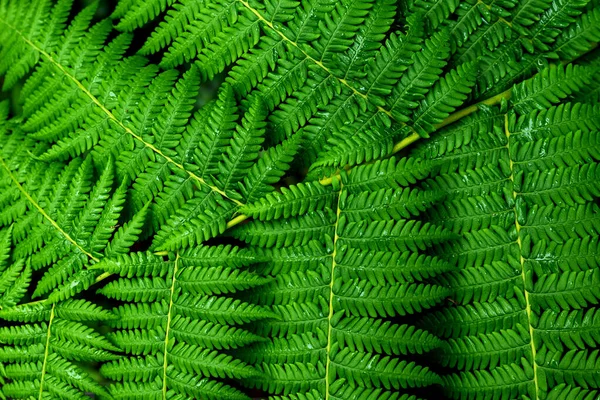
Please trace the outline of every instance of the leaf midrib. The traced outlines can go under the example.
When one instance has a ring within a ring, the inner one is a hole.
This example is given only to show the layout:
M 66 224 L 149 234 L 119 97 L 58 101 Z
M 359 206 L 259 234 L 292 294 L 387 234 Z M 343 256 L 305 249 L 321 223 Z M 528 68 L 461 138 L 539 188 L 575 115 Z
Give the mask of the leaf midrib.
M 340 209 L 343 188 L 343 184 L 340 180 L 340 186 L 338 194 L 338 199 L 336 207 L 336 219 L 335 223 L 333 244 L 331 273 L 331 278 L 329 286 L 330 295 L 328 304 L 329 312 L 327 319 L 328 327 L 327 334 L 326 357 L 325 380 L 325 400 L 330 400 L 330 379 L 329 379 L 331 359 L 331 352 L 333 333 L 332 319 L 334 315 L 333 305 L 334 301 L 334 293 L 335 273 L 336 261 L 338 234 L 338 230 L 341 213 L 341 207 Z
M 52 226 L 72 244 L 80 251 L 93 261 L 97 262 L 100 260 L 94 256 L 89 252 L 82 247 L 65 231 L 60 227 L 56 221 L 49 216 L 46 212 L 25 189 L 19 182 L 10 169 L 3 158 L 0 156 L 0 164 L 4 169 L 14 184 L 23 195 L 30 203 Z
M 535 400 L 540 399 L 540 392 L 538 376 L 538 366 L 536 360 L 536 349 L 534 339 L 534 328 L 532 320 L 532 312 L 531 305 L 527 288 L 527 280 L 525 266 L 525 260 L 520 232 L 521 228 L 519 221 L 519 216 L 516 203 L 519 195 L 514 189 L 515 179 L 514 164 L 511 156 L 509 122 L 508 114 L 505 114 L 504 129 L 506 135 L 507 141 L 506 147 L 509 160 L 510 176 L 509 178 L 513 185 L 512 191 L 513 201 L 513 209 L 515 217 L 515 226 L 517 238 L 516 242 L 519 249 L 519 259 L 521 267 L 521 278 L 523 282 L 523 292 L 526 305 L 525 309 L 527 318 L 528 328 L 530 339 L 530 346 L 532 357 L 533 375 L 533 379 L 535 390 Z
M 178 163 L 172 158 L 166 155 L 152 144 L 147 142 L 140 136 L 134 132 L 121 121 L 96 98 L 80 81 L 67 71 L 65 67 L 56 60 L 48 53 L 39 47 L 25 36 L 15 27 L 5 21 L 0 20 L 4 25 L 8 27 L 21 37 L 24 42 L 40 54 L 63 73 L 68 78 L 105 114 L 111 120 L 121 128 L 145 146 L 162 157 L 177 168 L 181 170 L 203 185 L 218 193 L 226 199 L 234 203 L 238 206 L 243 206 L 244 204 L 238 200 L 230 197 L 222 190 L 215 186 L 211 185 L 202 178 L 190 171 L 186 170 L 182 164 Z

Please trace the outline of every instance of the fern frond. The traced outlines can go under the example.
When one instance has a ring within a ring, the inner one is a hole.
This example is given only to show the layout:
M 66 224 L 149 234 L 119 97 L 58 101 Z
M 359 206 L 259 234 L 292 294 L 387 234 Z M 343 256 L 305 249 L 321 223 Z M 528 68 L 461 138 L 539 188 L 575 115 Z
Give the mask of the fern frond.
M 424 319 L 423 326 L 448 338 L 437 354 L 438 361 L 451 371 L 444 378 L 445 391 L 450 398 L 463 399 L 496 396 L 538 398 L 555 396 L 559 393 L 578 396 L 579 390 L 596 386 L 596 382 L 587 368 L 594 365 L 596 340 L 593 330 L 598 291 L 595 267 L 597 263 L 596 198 L 595 180 L 596 161 L 594 144 L 596 117 L 595 109 L 579 104 L 565 103 L 553 105 L 587 83 L 585 75 L 573 75 L 573 67 L 552 67 L 523 85 L 512 94 L 516 112 L 502 105 L 503 119 L 484 109 L 470 118 L 474 121 L 488 121 L 481 125 L 494 132 L 493 138 L 504 134 L 504 141 L 491 140 L 489 135 L 475 136 L 466 121 L 447 128 L 446 134 L 418 151 L 419 156 L 441 163 L 445 173 L 428 182 L 428 187 L 444 189 L 447 195 L 445 201 L 427 214 L 460 234 L 460 239 L 444 243 L 436 248 L 438 254 L 460 269 L 438 278 L 438 283 L 452 288 L 452 305 Z M 482 152 L 494 148 L 497 156 L 460 165 L 454 160 L 470 147 Z M 567 89 L 554 89 L 557 84 L 564 84 Z
M 163 19 L 142 49 L 143 54 L 163 52 L 162 67 L 169 68 L 195 59 L 204 79 L 210 79 L 229 65 L 233 65 L 226 81 L 246 100 L 262 97 L 269 110 L 268 120 L 272 123 L 276 143 L 304 129 L 308 142 L 307 164 L 314 162 L 320 143 L 327 143 L 330 136 L 343 125 L 342 114 L 350 115 L 350 124 L 356 119 L 359 110 L 372 109 L 375 114 L 388 115 L 400 123 L 418 119 L 413 130 L 425 135 L 432 130 L 420 128 L 420 117 L 412 115 L 418 101 L 435 91 L 444 92 L 447 88 L 431 88 L 450 54 L 440 46 L 440 35 L 423 38 L 422 20 L 416 14 L 407 19 L 405 32 L 397 31 L 390 34 L 395 7 L 390 2 L 380 1 L 334 3 L 330 2 L 295 1 L 260 4 L 252 1 L 205 2 L 201 4 L 157 4 L 150 13 L 145 11 L 149 6 L 136 1 L 129 5 L 125 1 L 116 16 L 121 18 L 118 29 L 129 30 L 157 17 L 158 11 L 168 9 Z M 459 74 L 447 78 L 451 93 L 438 93 L 436 101 L 445 104 L 427 113 L 440 113 L 438 117 L 426 117 L 428 126 L 437 123 L 440 116 L 461 104 L 473 83 L 463 79 L 461 69 Z M 450 14 L 457 6 L 436 4 L 434 8 L 425 12 L 425 18 L 441 18 L 439 12 Z M 328 108 L 326 128 L 318 112 L 320 108 Z M 424 38 L 428 53 L 421 55 L 417 52 Z M 386 93 L 394 94 L 391 102 L 384 98 Z M 374 145 L 378 138 L 369 138 L 368 143 Z M 414 62 L 416 67 L 407 71 Z
M 554 104 L 559 103 L 591 82 L 591 77 L 592 71 L 584 67 L 568 64 L 566 67 L 562 66 L 551 67 L 544 70 L 532 78 L 517 85 L 513 88 L 513 95 L 512 102 L 515 109 L 521 113 L 525 113 L 534 109 L 545 109 Z
M 264 262 L 258 270 L 274 277 L 273 282 L 258 288 L 250 298 L 270 308 L 280 319 L 261 324 L 257 331 L 269 339 L 242 351 L 244 358 L 255 364 L 263 376 L 245 383 L 274 394 L 280 393 L 290 398 L 324 398 L 328 396 L 378 395 L 378 389 L 395 390 L 433 385 L 440 379 L 428 368 L 402 358 L 410 354 L 426 352 L 438 346 L 439 342 L 434 336 L 409 324 L 397 324 L 388 318 L 415 314 L 435 306 L 448 295 L 448 290 L 429 281 L 448 270 L 447 264 L 424 254 L 435 243 L 448 239 L 451 235 L 443 229 L 411 219 L 429 207 L 438 194 L 406 187 L 428 174 L 412 167 L 419 164 L 416 160 L 404 159 L 399 162 L 391 159 L 354 169 L 335 178 L 327 190 L 317 189 L 322 183 L 305 183 L 271 197 L 264 207 L 274 205 L 276 209 L 253 214 L 260 219 L 235 228 L 231 234 L 246 241 Z M 306 203 L 318 208 L 307 213 L 303 208 Z M 336 213 L 325 212 L 331 203 L 335 204 Z M 353 389 L 346 392 L 339 389 L 342 384 Z M 327 201 L 311 201 L 316 196 Z M 409 201 L 413 195 L 418 205 Z M 370 192 L 371 187 L 382 189 Z
M 259 201 L 249 205 L 244 206 L 240 211 L 243 213 L 266 221 L 283 217 L 288 218 L 297 216 L 320 209 L 329 208 L 333 205 L 335 196 L 330 186 L 324 186 L 310 182 L 306 182 L 288 187 L 282 187 L 281 192 L 277 192 L 269 194 Z
M 301 146 L 301 135 L 297 135 L 277 146 L 270 148 L 249 171 L 241 186 L 240 191 L 248 203 L 252 203 L 260 199 L 264 199 L 266 195 L 275 190 L 271 185 L 278 182 L 290 166 L 290 164 Z
M 412 400 L 438 390 L 453 399 L 593 399 L 599 389 L 597 317 L 600 277 L 598 198 L 599 65 L 598 0 L 406 0 L 265 0 L 120 0 L 110 19 L 96 20 L 96 15 L 107 11 L 99 1 L 80 9 L 69 0 L 0 0 L 0 73 L 8 101 L 0 103 L 0 317 L 6 321 L 0 331 L 0 398 L 24 398 L 249 399 L 244 386 L 281 400 Z M 405 147 L 436 133 L 435 137 L 409 151 Z M 213 100 L 209 89 L 224 80 Z M 137 55 L 131 44 L 145 42 Z M 105 300 L 90 295 L 92 286 Z
M 530 40 L 532 48 L 537 48 L 542 50 L 546 50 L 550 44 L 554 42 L 556 37 L 560 34 L 561 30 L 568 26 L 575 21 L 575 17 L 579 16 L 582 12 L 583 7 L 589 2 L 585 1 L 559 1 L 556 8 L 552 7 L 545 11 L 543 18 L 532 25 L 530 32 L 531 36 Z M 529 47 L 529 45 L 524 46 Z
M 245 397 L 239 390 L 214 378 L 244 379 L 257 375 L 255 368 L 221 351 L 260 341 L 261 337 L 235 325 L 272 316 L 257 306 L 219 295 L 226 293 L 231 293 L 264 284 L 266 280 L 247 271 L 225 267 L 203 266 L 193 262 L 204 254 L 223 259 L 229 255 L 235 257 L 239 250 L 228 248 L 206 248 L 199 252 L 190 252 L 182 258 L 177 254 L 167 260 L 150 253 L 140 253 L 113 259 L 106 259 L 97 264 L 96 268 L 121 275 L 120 279 L 108 283 L 99 292 L 109 297 L 126 302 L 114 311 L 120 317 L 116 331 L 109 334 L 109 338 L 129 356 L 104 365 L 101 370 L 108 376 L 122 383 L 111 384 L 110 393 L 128 398 L 151 393 L 161 394 L 172 393 L 181 397 L 195 392 L 209 397 L 212 390 L 217 390 L 228 398 Z M 193 392 L 189 392 L 196 381 L 205 383 L 193 387 Z M 120 394 L 126 388 L 127 395 Z
M 600 32 L 598 28 L 600 20 L 600 11 L 596 8 L 589 11 L 579 16 L 577 23 L 571 25 L 566 32 L 561 33 L 556 39 L 555 50 L 561 59 L 575 59 L 592 49 L 594 43 L 600 41 Z
M 243 206 L 240 183 L 250 172 L 258 180 L 261 171 L 249 171 L 262 148 L 265 113 L 258 98 L 240 123 L 236 123 L 235 102 L 231 88 L 224 87 L 218 101 L 213 104 L 210 119 L 201 117 L 206 110 L 193 112 L 194 97 L 199 89 L 199 67 L 193 66 L 178 79 L 176 70 L 160 73 L 144 59 L 138 56 L 122 59 L 132 37 L 122 34 L 104 46 L 105 39 L 110 32 L 110 24 L 103 22 L 92 27 L 86 35 L 87 41 L 74 50 L 76 59 L 58 57 L 41 49 L 33 43 L 27 43 L 32 50 L 44 57 L 32 79 L 46 79 L 47 96 L 38 96 L 35 104 L 25 101 L 30 112 L 24 127 L 37 138 L 51 143 L 51 148 L 40 157 L 45 160 L 64 159 L 92 150 L 95 162 L 102 170 L 111 155 L 115 158 L 117 179 L 131 185 L 134 211 L 140 211 L 149 204 L 153 215 L 153 230 L 163 238 L 154 243 L 169 248 L 189 246 L 221 232 L 236 208 Z M 280 163 L 281 172 L 271 175 L 263 185 L 276 184 L 296 150 L 290 150 Z M 199 203 L 195 189 L 201 189 L 216 212 L 206 211 Z M 261 186 L 260 192 L 252 196 L 251 201 L 257 201 L 269 192 L 268 186 Z M 270 162 L 278 151 L 275 147 L 261 163 Z M 131 10 L 148 10 L 147 5 L 135 4 Z M 103 84 L 97 85 L 89 79 L 91 72 Z M 181 220 L 178 209 L 188 210 Z M 167 235 L 175 241 L 164 244 Z M 192 239 L 189 223 L 195 231 Z M 150 18 L 149 14 L 142 13 L 143 19 Z M 224 205 L 227 211 L 223 213 L 219 208 Z M 78 70 L 82 64 L 88 69 Z M 257 185 L 250 180 L 246 185 Z M 76 26 L 84 32 L 85 26 Z M 174 231 L 181 237 L 173 237 Z M 214 179 L 218 175 L 224 179 Z
M 390 106 L 391 111 L 395 118 L 399 120 L 403 120 L 407 118 L 407 110 L 413 109 L 418 106 L 418 101 L 422 100 L 427 91 L 437 80 L 446 64 L 446 60 L 448 56 L 448 46 L 446 38 L 444 38 L 444 32 L 439 32 L 424 42 L 422 50 L 413 53 L 412 57 L 413 62 L 407 69 L 391 93 L 391 98 L 387 101 Z
M 253 221 L 233 231 L 234 237 L 238 238 L 252 245 L 257 245 L 261 247 L 275 247 L 300 246 L 308 244 L 312 240 L 324 239 L 324 235 L 333 236 L 335 224 L 335 215 L 330 209 L 324 212 L 319 210 L 294 218 L 283 221 L 278 220 L 266 222 L 257 221 Z
M 582 389 L 578 387 L 574 387 L 564 384 L 559 384 L 553 388 L 550 392 L 548 399 L 552 400 L 556 400 L 562 397 L 571 398 L 578 400 L 586 400 L 593 399 L 593 397 L 597 395 L 597 391 L 592 390 L 588 390 Z
M 537 140 L 545 138 L 550 138 L 581 130 L 583 134 L 596 130 L 600 127 L 600 109 L 592 105 L 580 103 L 562 103 L 557 106 L 541 110 L 536 110 L 519 117 L 515 123 L 513 135 L 520 135 Z
M 336 75 L 341 73 L 339 62 L 338 53 L 344 53 L 352 46 L 352 41 L 373 4 L 373 1 L 360 1 L 353 0 L 343 3 L 337 3 L 318 5 L 316 11 L 322 13 L 324 17 L 318 26 L 320 34 L 318 38 L 312 42 L 313 48 L 306 52 L 313 58 L 320 61 L 327 69 L 332 69 Z M 341 68 L 348 67 L 341 64 Z
M 413 184 L 429 175 L 433 166 L 431 163 L 419 159 L 409 158 L 404 158 L 397 160 L 393 157 L 388 159 L 379 161 L 352 169 L 350 173 L 342 175 L 342 182 L 350 193 L 354 193 L 391 187 L 396 188 Z
M 541 314 L 538 321 L 535 322 L 536 334 L 534 338 L 539 345 L 544 344 L 550 349 L 554 350 L 571 349 L 584 349 L 588 346 L 594 346 L 598 341 L 596 324 L 598 323 L 597 310 L 594 308 L 586 310 L 557 311 L 548 310 Z
M 264 130 L 266 123 L 264 122 L 265 114 L 262 103 L 258 100 L 251 105 L 248 111 L 244 116 L 244 119 L 231 140 L 231 144 L 218 167 L 219 173 L 223 178 L 219 179 L 218 184 L 224 191 L 230 190 L 232 186 L 240 182 L 242 174 L 245 174 L 258 157 L 258 153 L 260 146 L 264 140 Z
M 108 395 L 107 391 L 89 374 L 81 367 L 81 363 L 109 361 L 118 357 L 111 352 L 117 349 L 96 332 L 79 321 L 92 321 L 106 316 L 106 311 L 96 308 L 94 315 L 89 313 L 89 303 L 72 301 L 67 303 L 59 303 L 51 306 L 40 304 L 33 308 L 20 306 L 3 310 L 3 318 L 30 321 L 27 325 L 4 327 L 0 333 L 5 344 L 0 351 L 0 357 L 5 365 L 5 374 L 9 381 L 2 387 L 6 396 L 38 396 L 55 394 L 58 388 L 73 397 L 80 397 L 88 393 L 99 395 Z
M 586 237 L 582 239 L 569 239 L 563 244 L 553 243 L 543 240 L 532 244 L 530 251 L 527 254 L 529 263 L 531 263 L 533 269 L 539 274 L 551 272 L 566 271 L 580 271 L 590 269 L 594 269 L 598 264 L 598 239 L 593 237 Z
M 421 102 L 419 107 L 416 111 L 413 120 L 413 125 L 417 133 L 423 137 L 428 137 L 430 133 L 435 130 L 434 125 L 441 122 L 460 106 L 464 103 L 474 83 L 471 79 L 477 65 L 472 63 L 461 65 L 455 70 L 451 70 L 434 85 L 429 93 Z
M 114 185 L 114 165 L 109 161 L 93 186 L 91 182 L 93 170 L 90 158 L 84 161 L 74 160 L 67 166 L 57 164 L 49 168 L 39 162 L 19 163 L 19 153 L 10 155 L 8 163 L 2 157 L 3 177 L 2 184 L 9 192 L 18 195 L 13 200 L 19 211 L 3 222 L 9 224 L 15 222 L 11 231 L 16 233 L 13 238 L 15 259 L 31 257 L 26 268 L 15 266 L 24 272 L 20 277 L 13 277 L 16 286 L 6 292 L 8 297 L 16 299 L 29 283 L 31 268 L 38 270 L 49 266 L 36 284 L 33 296 L 40 296 L 60 287 L 65 290 L 64 294 L 52 297 L 64 299 L 81 290 L 81 276 L 90 264 L 98 262 L 107 248 L 120 253 L 126 252 L 139 235 L 139 230 L 144 221 L 131 221 L 135 227 L 126 242 L 122 242 L 120 232 L 115 233 L 116 225 L 120 222 L 126 194 L 123 186 L 112 193 Z M 23 152 L 35 151 L 34 143 L 22 138 L 17 131 L 14 138 L 21 138 Z M 18 177 L 27 172 L 29 177 L 23 181 Z M 96 278 L 86 274 L 86 281 Z M 27 171 L 36 171 L 33 175 Z M 50 185 L 55 180 L 55 186 Z
M 11 254 L 12 234 L 13 226 L 0 230 L 0 308 L 6 308 L 11 307 L 17 304 L 24 296 L 31 282 L 32 270 L 28 262 L 27 265 L 23 259 L 14 259 Z

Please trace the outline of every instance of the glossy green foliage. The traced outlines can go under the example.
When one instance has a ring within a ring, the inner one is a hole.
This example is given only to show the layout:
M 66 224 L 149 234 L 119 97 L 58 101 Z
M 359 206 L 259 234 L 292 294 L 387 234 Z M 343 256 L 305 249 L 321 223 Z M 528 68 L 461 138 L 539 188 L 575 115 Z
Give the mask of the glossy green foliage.
M 94 376 L 88 372 L 92 365 L 119 358 L 115 352 L 119 349 L 88 325 L 112 319 L 115 315 L 85 300 L 67 300 L 50 305 L 43 303 L 19 305 L 11 308 L 5 308 L 0 311 L 0 317 L 5 320 L 19 322 L 19 325 L 10 325 L 0 328 L 0 338 L 3 344 L 0 350 L 0 360 L 3 364 L 2 375 L 4 379 L 1 390 L 4 396 L 11 398 L 83 398 L 87 395 L 107 396 L 108 392 Z
M 236 96 L 245 100 L 262 97 L 268 109 L 267 119 L 273 127 L 270 141 L 277 143 L 300 132 L 306 139 L 302 157 L 304 165 L 313 167 L 317 175 L 323 175 L 322 167 L 354 165 L 390 155 L 395 142 L 413 134 L 425 137 L 469 97 L 479 100 L 501 92 L 557 60 L 570 61 L 592 49 L 600 36 L 598 9 L 586 0 L 565 1 L 442 1 L 414 0 L 398 3 L 390 0 L 364 1 L 271 0 L 262 2 L 252 0 L 202 1 L 122 0 L 113 16 L 120 31 L 130 32 L 153 21 L 160 21 L 142 48 L 142 54 L 159 53 L 165 69 L 191 61 L 198 66 L 203 79 L 208 79 L 225 70 L 229 71 L 226 79 L 232 86 Z
M 452 305 L 426 317 L 421 324 L 446 339 L 436 354 L 437 362 L 450 371 L 443 378 L 447 397 L 455 399 L 512 398 L 542 399 L 549 398 L 594 398 L 600 385 L 597 374 L 598 343 L 597 308 L 600 301 L 599 253 L 596 244 L 600 235 L 600 211 L 596 200 L 600 192 L 598 130 L 600 126 L 600 109 L 597 104 L 565 103 L 554 105 L 566 96 L 575 96 L 589 84 L 589 75 L 570 66 L 550 69 L 516 87 L 509 105 L 484 109 L 448 128 L 438 137 L 415 148 L 414 153 L 440 165 L 442 173 L 425 184 L 425 188 L 446 191 L 446 200 L 428 211 L 430 220 L 461 236 L 436 248 L 436 254 L 460 269 L 441 278 L 439 284 L 453 287 Z
M 30 266 L 25 264 L 24 259 L 14 259 L 11 254 L 12 234 L 12 227 L 2 231 L 0 239 L 0 270 L 2 271 L 0 277 L 0 282 L 2 282 L 1 305 L 2 308 L 12 307 L 20 301 L 24 295 L 31 281 L 31 277 L 32 271 Z
M 172 259 L 166 260 L 151 253 L 136 253 L 114 259 L 107 258 L 97 264 L 97 268 L 122 277 L 105 285 L 99 292 L 107 297 L 124 303 L 113 310 L 117 318 L 109 323 L 115 329 L 107 337 L 129 356 L 102 365 L 101 373 L 106 377 L 120 382 L 112 385 L 109 390 L 115 398 L 137 398 L 141 393 L 148 398 L 172 397 L 222 399 L 247 399 L 245 393 L 217 379 L 250 379 L 259 374 L 254 368 L 228 353 L 232 350 L 264 339 L 244 328 L 243 325 L 274 317 L 267 309 L 221 294 L 229 294 L 263 285 L 267 279 L 244 269 L 246 262 L 240 262 L 238 249 L 229 247 L 210 248 L 199 248 L 194 252 L 178 254 Z M 212 258 L 204 258 L 204 254 L 211 254 Z
M 439 377 L 427 367 L 411 359 L 411 354 L 423 354 L 438 346 L 440 341 L 428 332 L 408 323 L 395 322 L 398 317 L 418 313 L 435 306 L 448 294 L 447 288 L 431 283 L 434 277 L 448 270 L 448 263 L 427 255 L 427 249 L 454 236 L 443 228 L 421 222 L 416 218 L 439 198 L 439 194 L 409 186 L 405 176 L 418 161 L 396 160 L 392 158 L 388 162 L 398 178 L 380 182 L 380 188 L 363 189 L 362 184 L 370 180 L 370 166 L 359 167 L 344 175 L 325 191 L 317 182 L 300 184 L 249 207 L 257 219 L 232 231 L 233 236 L 246 242 L 262 261 L 257 270 L 273 281 L 254 290 L 251 298 L 271 310 L 279 318 L 257 325 L 258 332 L 268 337 L 268 341 L 257 343 L 241 351 L 242 358 L 255 365 L 263 374 L 247 382 L 270 393 L 283 394 L 283 398 L 352 399 L 359 393 L 366 398 L 392 398 L 393 392 L 439 384 Z
M 90 158 L 73 160 L 69 164 L 55 163 L 50 166 L 31 157 L 46 147 L 25 137 L 19 129 L 10 125 L 3 127 L 0 155 L 2 204 L 3 214 L 0 233 L 1 303 L 0 318 L 10 323 L 4 323 L 0 335 L 0 361 L 3 365 L 2 375 L 4 379 L 0 393 L 9 398 L 28 398 L 32 396 L 54 396 L 62 398 L 82 398 L 85 393 L 108 394 L 99 382 L 86 371 L 99 362 L 115 359 L 118 348 L 90 327 L 115 316 L 87 299 L 67 300 L 85 290 L 95 282 L 99 274 L 92 267 L 102 258 L 126 253 L 131 245 L 137 240 L 146 221 L 146 207 L 128 221 L 121 216 L 127 189 L 114 183 L 114 167 L 112 161 L 108 162 L 104 170 L 95 173 Z M 40 298 L 36 301 L 16 306 L 19 301 Z
M 600 51 L 600 6 L 597 0 L 135 0 L 76 2 L 69 0 L 0 0 L 0 80 L 0 159 L 0 399 L 167 399 L 380 400 L 469 399 L 592 400 L 599 396 L 600 315 L 597 310 L 600 299 L 600 165 Z
M 114 159 L 116 180 L 130 187 L 131 209 L 137 213 L 147 207 L 154 218 L 145 235 L 156 233 L 152 248 L 168 250 L 192 246 L 223 232 L 227 221 L 248 200 L 257 200 L 270 192 L 289 166 L 301 143 L 299 136 L 274 147 L 261 156 L 265 134 L 265 103 L 258 98 L 244 111 L 239 108 L 230 86 L 225 85 L 220 89 L 218 97 L 200 110 L 194 109 L 200 83 L 199 69 L 195 65 L 181 75 L 175 70 L 161 71 L 141 56 L 124 57 L 132 37 L 128 34 L 117 35 L 108 41 L 113 26 L 106 20 L 90 26 L 89 20 L 95 9 L 94 4 L 80 13 L 66 29 L 58 49 L 45 48 L 21 36 L 17 27 L 11 25 L 18 33 L 15 38 L 24 51 L 37 50 L 36 69 L 24 84 L 20 100 L 23 104 L 22 129 L 30 137 L 47 144 L 48 149 L 37 151 L 42 161 L 66 160 L 90 152 L 97 169 L 105 169 L 109 160 Z M 81 29 L 78 48 L 67 49 L 70 32 Z M 24 12 L 23 5 L 13 4 L 9 11 Z M 26 24 L 28 20 L 14 16 L 18 23 Z M 58 3 L 51 11 L 55 12 L 65 4 Z M 69 52 L 63 59 L 57 55 Z
M 126 197 L 126 186 L 116 184 L 112 159 L 106 164 L 103 171 L 94 171 L 90 157 L 83 159 L 75 159 L 68 164 L 54 163 L 50 167 L 45 163 L 34 160 L 31 156 L 45 147 L 25 137 L 20 130 L 8 127 L 1 139 L 3 144 L 0 159 L 3 205 L 2 230 L 5 243 L 13 246 L 12 257 L 16 264 L 12 267 L 24 273 L 19 281 L 20 291 L 27 287 L 32 271 L 44 271 L 35 284 L 32 297 L 48 296 L 51 301 L 63 300 L 89 287 L 97 277 L 87 268 L 104 257 L 126 253 L 131 245 L 137 240 L 146 221 L 147 208 L 143 208 L 128 221 L 121 217 Z M 117 229 L 119 221 L 124 224 Z M 20 274 L 14 270 L 12 274 Z
M 442 34 L 428 35 L 424 34 L 424 20 L 419 14 L 409 17 L 401 30 L 392 25 L 398 14 L 398 6 L 391 0 L 373 1 L 269 1 L 265 2 L 231 0 L 195 2 L 123 1 L 113 17 L 118 18 L 117 29 L 130 32 L 154 19 L 162 20 L 143 47 L 142 53 L 161 53 L 163 67 L 167 68 L 193 61 L 204 81 L 229 68 L 227 79 L 237 97 L 249 102 L 258 97 L 262 98 L 267 109 L 267 120 L 271 125 L 270 143 L 278 143 L 300 133 L 305 139 L 302 163 L 312 167 L 353 165 L 390 155 L 394 142 L 413 133 L 426 136 L 450 113 L 464 103 L 474 83 L 475 64 L 459 65 L 443 77 L 441 71 L 450 56 L 448 43 Z

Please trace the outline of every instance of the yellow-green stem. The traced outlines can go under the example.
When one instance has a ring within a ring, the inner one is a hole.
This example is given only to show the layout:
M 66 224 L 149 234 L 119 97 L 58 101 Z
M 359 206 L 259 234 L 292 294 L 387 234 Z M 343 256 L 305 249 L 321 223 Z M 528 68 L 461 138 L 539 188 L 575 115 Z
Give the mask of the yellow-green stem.
M 435 130 L 440 129 L 469 115 L 479 110 L 481 105 L 494 105 L 499 103 L 504 99 L 509 100 L 512 94 L 512 89 L 508 90 L 476 104 L 470 106 L 451 114 L 439 124 L 435 125 Z M 392 150 L 391 154 L 395 154 L 407 147 L 421 138 L 417 133 L 413 133 L 395 144 Z M 324 186 L 332 185 L 334 179 L 339 179 L 340 169 L 330 176 L 319 180 L 319 183 Z
M 500 103 L 503 99 L 508 100 L 511 98 L 512 94 L 512 88 L 490 98 L 477 103 L 451 114 L 440 123 L 434 126 L 436 130 L 440 129 L 461 119 L 479 110 L 481 105 L 495 105 Z
M 395 154 L 405 148 L 419 139 L 420 137 L 418 134 L 414 133 L 399 142 L 393 147 L 392 154 Z
M 240 215 L 239 215 L 234 218 L 226 224 L 226 229 L 229 229 L 235 226 L 249 218 L 249 216 L 242 214 Z

